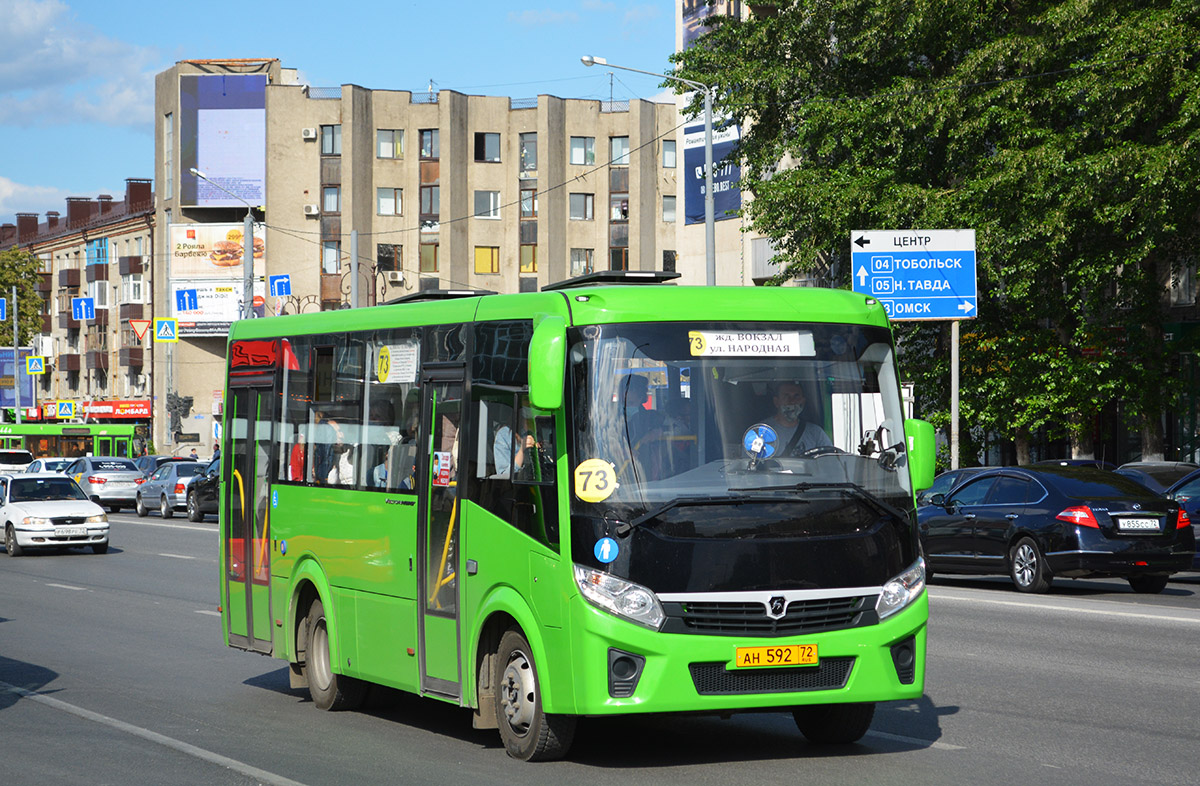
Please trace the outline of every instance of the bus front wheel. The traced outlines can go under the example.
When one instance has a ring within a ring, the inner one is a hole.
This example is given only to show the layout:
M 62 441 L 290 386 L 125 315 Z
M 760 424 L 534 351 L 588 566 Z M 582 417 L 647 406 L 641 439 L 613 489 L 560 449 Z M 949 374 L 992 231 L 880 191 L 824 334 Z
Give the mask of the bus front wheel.
M 495 680 L 497 721 L 501 737 L 510 756 L 523 761 L 542 761 L 562 758 L 571 746 L 576 726 L 576 717 L 564 715 L 547 715 L 543 710 L 536 667 L 530 646 L 525 638 L 518 630 L 510 629 L 503 634 L 497 651 Z
M 340 710 L 353 709 L 361 705 L 366 689 L 366 684 L 357 679 L 336 673 L 332 670 L 332 663 L 328 630 L 322 602 L 315 599 L 310 607 L 306 622 L 307 639 L 305 648 L 304 671 L 312 698 L 316 707 L 322 710 Z
M 793 708 L 794 719 L 800 731 L 809 742 L 820 744 L 848 744 L 856 742 L 864 736 L 870 727 L 875 709 L 875 703 L 853 703 L 847 704 L 813 705 Z

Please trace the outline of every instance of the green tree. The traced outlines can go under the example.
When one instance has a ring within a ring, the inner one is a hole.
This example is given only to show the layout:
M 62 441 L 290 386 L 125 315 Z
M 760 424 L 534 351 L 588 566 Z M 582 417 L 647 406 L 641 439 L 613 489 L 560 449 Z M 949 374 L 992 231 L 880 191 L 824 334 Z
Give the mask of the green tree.
M 11 248 L 0 252 L 0 296 L 8 300 L 7 318 L 0 323 L 0 345 L 11 346 L 14 313 L 12 299 L 12 288 L 16 286 L 19 311 L 18 336 L 21 345 L 27 346 L 34 335 L 42 332 L 41 314 L 43 301 L 36 289 L 37 278 L 42 262 L 34 255 L 18 248 Z
M 1108 403 L 1121 399 L 1127 412 L 1144 419 L 1143 450 L 1162 450 L 1157 416 L 1179 391 L 1163 332 L 1169 276 L 1195 261 L 1200 210 L 1200 6 L 1193 2 L 1114 0 L 948 3 L 919 0 L 813 0 L 755 5 L 749 20 L 718 17 L 696 45 L 674 57 L 679 76 L 717 86 L 716 108 L 742 124 L 743 187 L 754 193 L 744 208 L 755 230 L 770 236 L 793 273 L 832 261 L 848 286 L 851 229 L 975 228 L 981 300 L 977 319 L 964 324 L 962 398 L 963 421 L 1020 440 L 1034 429 L 1049 428 L 1084 443 L 1092 419 Z M 924 396 L 924 416 L 943 419 L 948 408 L 945 324 L 925 323 L 901 327 L 902 362 Z

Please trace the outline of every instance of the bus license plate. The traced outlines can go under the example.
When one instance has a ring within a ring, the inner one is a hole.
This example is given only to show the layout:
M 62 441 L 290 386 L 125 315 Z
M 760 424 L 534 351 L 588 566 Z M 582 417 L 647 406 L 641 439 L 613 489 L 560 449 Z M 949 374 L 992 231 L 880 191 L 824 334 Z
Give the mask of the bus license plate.
M 816 644 L 796 644 L 790 645 L 747 647 L 737 647 L 735 662 L 736 668 L 803 666 L 818 665 L 818 648 Z

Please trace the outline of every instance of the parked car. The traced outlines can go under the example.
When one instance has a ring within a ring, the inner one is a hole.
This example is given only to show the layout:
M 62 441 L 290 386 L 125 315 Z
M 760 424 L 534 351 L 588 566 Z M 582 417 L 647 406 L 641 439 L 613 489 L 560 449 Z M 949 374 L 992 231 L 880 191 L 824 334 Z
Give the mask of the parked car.
M 171 518 L 176 508 L 183 510 L 186 504 L 186 489 L 191 482 L 204 471 L 204 466 L 198 462 L 190 461 L 171 461 L 159 466 L 140 486 L 136 492 L 135 509 L 138 516 L 145 517 L 149 511 L 148 500 L 151 505 L 157 506 L 163 518 Z
M 1200 544 L 1200 468 L 1186 475 L 1166 490 L 1165 496 L 1176 501 L 1191 519 L 1193 530 L 1198 544 Z M 1192 570 L 1200 570 L 1200 550 L 1193 558 Z
M 0 520 L 3 524 L 6 551 L 10 557 L 22 556 L 28 549 L 43 548 L 89 547 L 97 554 L 106 553 L 109 545 L 109 524 L 103 509 L 89 498 L 73 479 L 59 473 L 0 475 Z
M 1157 593 L 1165 587 L 1170 574 L 1191 568 L 1196 542 L 1190 519 L 1177 502 L 1156 494 L 1130 478 L 1105 470 L 1071 467 L 991 468 L 956 486 L 948 495 L 934 495 L 929 505 L 918 509 L 919 533 L 929 569 L 934 573 L 967 574 L 1008 574 L 1020 592 L 1046 592 L 1055 576 L 1074 578 L 1116 576 L 1125 578 L 1136 592 Z
M 189 457 L 170 455 L 147 455 L 138 457 L 134 461 L 139 471 L 147 478 L 164 463 L 179 461 L 190 461 Z
M 137 488 L 144 479 L 132 460 L 126 458 L 106 456 L 92 456 L 75 459 L 67 468 L 65 474 L 70 475 L 90 497 L 94 496 L 99 498 L 99 503 L 115 513 L 120 511 L 123 507 L 132 507 L 135 502 Z
M 203 521 L 206 513 L 218 514 L 219 504 L 220 458 L 213 458 L 206 467 L 203 474 L 197 477 L 187 488 L 187 498 L 186 502 L 188 519 L 193 522 Z
M 29 451 L 21 449 L 0 449 L 0 473 L 19 473 L 24 472 L 33 460 L 33 456 Z
M 956 484 L 990 467 L 971 467 L 948 470 L 938 475 L 931 486 L 918 494 L 917 501 L 918 506 L 929 504 L 929 500 L 936 494 L 947 494 Z
M 55 472 L 62 473 L 73 460 L 73 459 L 65 457 L 41 457 L 33 461 L 25 471 L 31 474 L 46 472 Z
M 1072 459 L 1052 459 L 1033 462 L 1031 466 L 1075 466 L 1097 468 L 1112 471 L 1117 470 L 1117 465 L 1107 461 L 1095 459 L 1074 458 Z
M 1150 461 L 1127 462 L 1116 469 L 1117 473 L 1131 478 L 1157 493 L 1162 494 L 1171 486 L 1183 477 L 1196 469 L 1200 469 L 1200 465 L 1190 462 Z

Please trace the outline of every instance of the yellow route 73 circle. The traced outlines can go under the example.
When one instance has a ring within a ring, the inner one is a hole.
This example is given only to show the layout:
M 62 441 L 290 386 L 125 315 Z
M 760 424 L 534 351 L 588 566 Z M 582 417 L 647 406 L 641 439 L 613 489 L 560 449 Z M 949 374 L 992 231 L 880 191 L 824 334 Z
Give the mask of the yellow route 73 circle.
M 689 331 L 688 334 L 690 356 L 704 356 L 707 348 L 707 343 L 703 334 L 699 331 Z
M 594 503 L 604 501 L 615 491 L 617 487 L 615 466 L 608 461 L 593 458 L 584 461 L 577 465 L 574 471 L 574 490 L 577 497 L 586 502 Z
M 391 360 L 390 357 L 390 350 L 388 346 L 384 345 L 379 348 L 377 362 L 377 378 L 378 382 L 382 383 L 386 382 L 390 373 Z

